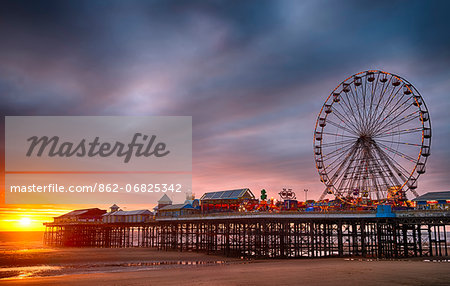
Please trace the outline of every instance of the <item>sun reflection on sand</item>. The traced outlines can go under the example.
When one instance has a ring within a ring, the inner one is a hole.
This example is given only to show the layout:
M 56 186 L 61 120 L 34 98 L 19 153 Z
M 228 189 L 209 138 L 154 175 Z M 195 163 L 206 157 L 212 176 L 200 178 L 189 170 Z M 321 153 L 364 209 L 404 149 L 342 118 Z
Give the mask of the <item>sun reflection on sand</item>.
M 3 254 L 25 254 L 42 253 L 53 252 L 57 251 L 56 249 L 46 248 L 24 248 L 26 249 L 8 250 L 2 250 L 0 253 Z
M 16 267 L 12 267 L 0 268 L 0 279 L 23 279 L 29 277 L 37 276 L 43 273 L 50 271 L 56 271 L 61 269 L 63 267 L 55 266 L 42 265 L 38 266 Z
M 60 266 L 41 265 L 21 267 L 0 267 L 0 280 L 5 279 L 19 279 L 50 276 L 58 276 L 70 274 L 102 273 L 129 271 L 139 271 L 163 269 L 167 269 L 177 267 L 189 267 L 213 265 L 225 265 L 231 263 L 223 260 L 215 261 L 183 261 L 163 261 L 141 262 L 127 262 L 121 263 L 117 262 L 97 263 L 75 264 Z M 238 262 L 242 264 L 247 262 Z

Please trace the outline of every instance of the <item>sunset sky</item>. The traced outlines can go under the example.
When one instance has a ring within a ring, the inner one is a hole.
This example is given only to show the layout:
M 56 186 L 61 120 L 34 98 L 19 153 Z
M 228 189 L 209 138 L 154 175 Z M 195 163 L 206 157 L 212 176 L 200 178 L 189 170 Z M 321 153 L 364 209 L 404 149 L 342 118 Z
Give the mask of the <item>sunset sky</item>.
M 315 168 L 312 147 L 314 125 L 319 111 L 329 93 L 345 78 L 360 71 L 378 69 L 400 75 L 409 81 L 420 91 L 429 109 L 433 127 L 432 155 L 427 164 L 427 173 L 420 177 L 418 193 L 450 190 L 450 147 L 450 94 L 450 2 L 443 1 L 161 1 L 0 1 L 0 104 L 2 136 L 4 136 L 4 115 L 176 115 L 193 116 L 193 190 L 198 198 L 206 191 L 249 187 L 257 196 L 263 187 L 274 197 L 284 187 L 293 188 L 300 200 L 304 198 L 303 188 L 309 189 L 308 198 L 317 199 L 324 190 Z M 71 209 L 98 205 L 5 205 L 3 183 L 0 201 L 0 230 L 39 229 L 42 222 Z M 121 204 L 128 208 L 153 208 L 155 201 L 137 206 Z

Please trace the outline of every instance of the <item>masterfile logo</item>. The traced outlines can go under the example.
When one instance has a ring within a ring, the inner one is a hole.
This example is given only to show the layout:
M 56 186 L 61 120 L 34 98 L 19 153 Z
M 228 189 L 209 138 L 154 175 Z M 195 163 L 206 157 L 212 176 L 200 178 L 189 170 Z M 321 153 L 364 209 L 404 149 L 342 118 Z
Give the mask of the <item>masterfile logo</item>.
M 7 116 L 6 121 L 6 163 L 6 171 L 191 171 L 192 163 L 192 118 L 187 116 L 156 116 L 140 117 L 118 116 L 83 116 L 77 117 L 67 116 L 19 116 L 15 117 Z
M 168 193 L 173 199 L 184 200 L 184 193 L 192 189 L 192 118 L 184 116 L 152 116 L 146 117 L 98 116 L 76 117 L 54 116 L 37 117 L 33 116 L 6 117 L 5 143 L 5 186 L 7 203 L 113 203 L 117 202 L 130 203 L 155 202 L 164 193 Z
M 162 157 L 167 155 L 171 152 L 166 149 L 166 144 L 163 142 L 156 143 L 154 147 L 156 135 L 150 136 L 139 133 L 135 133 L 131 141 L 131 143 L 127 144 L 117 141 L 113 144 L 107 142 L 103 143 L 99 143 L 99 137 L 97 137 L 91 142 L 87 144 L 86 139 L 83 139 L 77 144 L 70 142 L 64 142 L 60 143 L 60 139 L 57 135 L 50 138 L 46 136 L 39 137 L 34 135 L 27 140 L 31 142 L 26 156 L 30 157 L 34 155 L 40 157 L 43 155 L 44 151 L 47 151 L 47 156 L 52 157 L 56 156 L 63 157 L 71 157 L 73 156 L 82 157 L 86 156 L 91 157 L 108 157 L 112 155 L 115 155 L 119 157 L 124 157 L 124 162 L 128 163 L 133 155 L 137 157 L 151 157 L 149 156 Z M 142 141 L 144 141 L 146 146 L 144 149 L 144 143 L 138 143 L 139 137 L 142 137 Z M 36 154 L 32 154 L 37 149 Z M 146 142 L 149 137 L 150 139 Z

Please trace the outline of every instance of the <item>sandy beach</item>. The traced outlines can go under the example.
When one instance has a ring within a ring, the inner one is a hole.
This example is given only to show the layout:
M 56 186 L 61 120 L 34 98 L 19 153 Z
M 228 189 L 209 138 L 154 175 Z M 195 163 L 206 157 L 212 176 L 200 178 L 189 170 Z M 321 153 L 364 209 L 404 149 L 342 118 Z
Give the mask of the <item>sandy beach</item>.
M 40 274 L 33 273 L 0 280 L 0 285 L 165 285 L 300 285 L 383 285 L 450 285 L 450 262 L 443 260 L 416 259 L 412 260 L 380 260 L 339 258 L 323 259 L 275 260 L 246 260 L 196 253 L 165 252 L 148 249 L 78 249 L 74 248 L 54 249 L 42 249 L 14 252 L 3 251 L 0 257 L 0 264 L 24 268 L 36 266 L 59 267 L 63 268 L 52 272 L 44 271 Z
M 361 285 L 449 285 L 450 277 L 450 263 L 411 261 L 347 261 L 343 259 L 318 259 L 311 260 L 258 261 L 246 264 L 235 264 L 216 266 L 165 269 L 150 271 L 135 271 L 115 273 L 104 273 L 69 275 L 56 277 L 49 277 L 9 280 L 0 282 L 4 285 L 98 285 L 229 285 Z

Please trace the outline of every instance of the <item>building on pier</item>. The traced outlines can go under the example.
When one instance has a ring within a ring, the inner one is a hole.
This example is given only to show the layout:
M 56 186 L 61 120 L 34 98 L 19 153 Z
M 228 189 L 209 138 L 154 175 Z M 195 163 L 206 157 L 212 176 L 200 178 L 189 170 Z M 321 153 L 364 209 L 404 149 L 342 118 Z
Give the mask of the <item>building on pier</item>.
M 103 214 L 102 219 L 103 223 L 137 223 L 148 222 L 153 219 L 153 213 L 146 209 L 141 210 L 125 211 L 121 210 L 115 203 L 114 205 L 110 207 L 111 212 Z
M 158 210 L 166 206 L 168 206 L 172 205 L 173 202 L 172 201 L 167 195 L 168 194 L 164 194 L 158 201 L 158 204 L 154 209 L 155 214 L 157 214 Z
M 113 204 L 110 208 L 110 212 L 115 212 L 121 209 L 120 208 L 120 207 L 115 204 Z
M 158 200 L 158 204 L 153 208 L 153 211 L 155 216 L 158 215 L 159 209 L 164 208 L 166 206 L 171 206 L 173 203 L 171 199 L 169 198 L 167 194 L 165 194 Z
M 190 215 L 194 214 L 198 214 L 201 212 L 200 211 L 199 207 L 194 207 L 190 202 L 186 202 L 182 204 L 174 204 L 166 206 L 158 210 L 158 217 L 176 217 Z M 197 206 L 198 204 L 198 199 L 197 201 Z
M 83 222 L 98 222 L 102 221 L 102 215 L 106 213 L 106 210 L 102 210 L 98 208 L 90 208 L 88 209 L 83 209 L 75 210 L 57 217 L 54 217 L 54 222 L 57 223 Z
M 252 192 L 247 188 L 239 189 L 222 191 L 212 192 L 205 193 L 200 199 L 200 203 L 202 212 L 219 212 L 234 211 L 238 211 L 239 207 L 242 203 L 246 201 L 257 200 Z
M 429 192 L 414 199 L 412 200 L 416 203 L 417 209 L 443 210 L 449 210 L 450 208 L 450 191 L 447 191 L 443 192 Z

